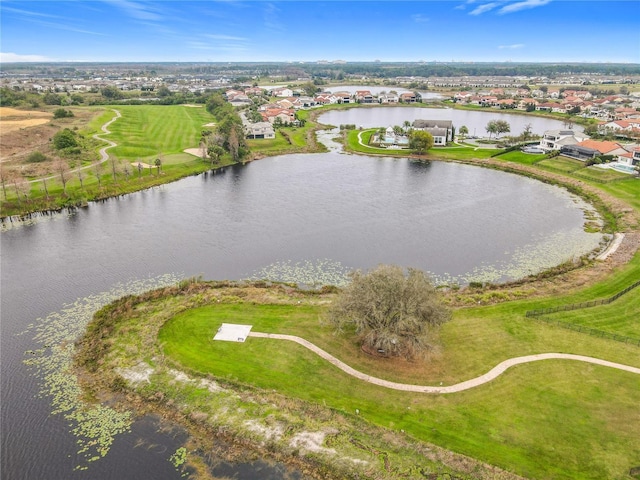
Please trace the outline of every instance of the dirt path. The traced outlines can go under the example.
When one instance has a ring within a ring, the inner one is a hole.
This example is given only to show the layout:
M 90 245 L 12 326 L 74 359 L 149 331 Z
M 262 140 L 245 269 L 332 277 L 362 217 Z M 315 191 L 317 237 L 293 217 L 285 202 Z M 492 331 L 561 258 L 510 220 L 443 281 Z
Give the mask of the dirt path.
M 546 353 L 513 358 L 502 362 L 486 373 L 478 377 L 450 386 L 425 386 L 397 383 L 377 378 L 357 371 L 305 339 L 296 336 L 255 332 L 250 332 L 249 337 L 277 339 L 293 341 L 307 348 L 348 374 L 370 383 L 392 389 L 413 392 L 442 394 L 460 392 L 492 381 L 512 366 L 543 360 L 556 359 L 580 361 L 622 370 L 640 375 L 640 368 L 630 366 L 590 357 L 579 355 L 556 353 Z

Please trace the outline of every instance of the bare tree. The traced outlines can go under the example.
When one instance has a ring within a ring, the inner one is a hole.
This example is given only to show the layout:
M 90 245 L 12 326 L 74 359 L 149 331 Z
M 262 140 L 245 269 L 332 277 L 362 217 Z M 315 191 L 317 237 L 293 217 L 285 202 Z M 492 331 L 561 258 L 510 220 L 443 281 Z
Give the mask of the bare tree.
M 48 179 L 45 177 L 43 177 L 42 180 L 45 193 L 47 199 L 49 199 L 49 194 L 46 180 Z
M 112 172 L 112 174 L 114 182 L 115 184 L 117 181 L 117 160 L 114 156 L 110 156 L 110 160 Z
M 205 160 L 208 158 L 207 153 L 207 145 L 203 138 L 200 143 L 200 154 L 201 158 Z
M 82 167 L 80 167 L 76 171 L 81 188 L 82 189 L 84 189 L 83 180 L 84 182 L 84 173 Z
M 4 199 L 5 201 L 7 200 L 7 196 L 6 185 L 11 180 L 11 176 L 9 172 L 0 164 L 0 183 L 2 187 Z
M 131 174 L 131 170 L 130 165 L 128 162 L 124 162 L 122 169 L 126 179 L 128 181 Z
M 101 181 L 102 169 L 102 164 L 103 163 L 99 162 L 94 165 L 94 170 L 96 178 L 97 179 L 99 188 L 101 188 Z
M 19 206 L 22 204 L 22 198 L 23 196 L 25 201 L 26 201 L 30 192 L 31 186 L 29 182 L 25 180 L 21 175 L 15 175 L 12 179 L 14 186 Z
M 426 275 L 419 270 L 409 269 L 407 275 L 401 267 L 390 265 L 382 265 L 367 273 L 356 271 L 351 276 L 351 282 L 340 294 L 330 309 L 328 318 L 340 329 L 354 329 L 364 350 L 392 356 L 415 357 L 428 348 L 431 329 L 449 320 L 450 312 L 440 301 L 438 293 Z
M 60 177 L 61 182 L 63 187 L 63 192 L 66 196 L 66 185 L 69 179 L 69 166 L 67 162 L 63 160 L 58 160 L 54 163 L 53 167 Z

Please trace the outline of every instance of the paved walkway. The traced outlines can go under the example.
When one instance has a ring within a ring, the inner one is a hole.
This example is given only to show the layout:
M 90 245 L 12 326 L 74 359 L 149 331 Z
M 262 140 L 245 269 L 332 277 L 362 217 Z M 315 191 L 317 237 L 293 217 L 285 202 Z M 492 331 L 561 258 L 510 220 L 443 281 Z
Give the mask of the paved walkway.
M 109 158 L 109 156 L 106 150 L 118 145 L 114 142 L 107 139 L 101 138 L 102 135 L 111 133 L 107 127 L 116 120 L 121 117 L 121 113 L 117 110 L 114 109 L 116 116 L 101 126 L 102 133 L 93 135 L 94 138 L 107 143 L 108 145 L 99 150 L 100 157 L 101 157 L 99 161 L 86 166 L 76 168 L 68 171 L 68 173 L 74 173 L 82 170 L 86 170 L 91 168 L 95 165 L 106 162 Z M 29 180 L 29 183 L 33 183 L 59 178 L 59 173 L 46 177 Z
M 423 393 L 434 393 L 439 394 L 460 392 L 486 383 L 496 378 L 512 366 L 541 360 L 558 359 L 580 361 L 622 370 L 640 375 L 640 368 L 607 361 L 591 357 L 579 355 L 556 353 L 546 353 L 513 358 L 502 362 L 485 374 L 470 380 L 449 386 L 425 386 L 397 383 L 381 379 L 365 374 L 354 369 L 312 343 L 300 337 L 289 335 L 250 332 L 249 337 L 267 338 L 293 341 L 307 348 L 350 375 L 373 384 L 396 390 Z

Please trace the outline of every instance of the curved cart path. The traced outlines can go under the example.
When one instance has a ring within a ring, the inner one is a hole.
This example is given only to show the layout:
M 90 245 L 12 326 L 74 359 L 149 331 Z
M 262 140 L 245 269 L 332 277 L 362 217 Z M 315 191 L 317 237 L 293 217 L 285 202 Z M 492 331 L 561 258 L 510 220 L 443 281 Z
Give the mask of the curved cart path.
M 547 353 L 524 356 L 505 360 L 483 375 L 454 385 L 446 386 L 425 386 L 397 383 L 381 379 L 359 372 L 303 338 L 290 335 L 250 332 L 249 337 L 277 339 L 293 341 L 307 348 L 347 373 L 357 378 L 373 384 L 397 390 L 424 393 L 439 393 L 439 394 L 460 392 L 486 383 L 496 378 L 512 366 L 542 360 L 559 359 L 580 361 L 618 369 L 633 373 L 640 374 L 640 368 L 630 366 L 586 356 L 570 354 L 554 353 Z
M 106 150 L 117 145 L 116 143 L 112 141 L 107 139 L 101 138 L 102 135 L 112 133 L 108 130 L 108 126 L 114 122 L 121 117 L 120 111 L 113 109 L 116 115 L 115 117 L 114 117 L 103 125 L 102 125 L 101 129 L 103 133 L 101 134 L 94 134 L 93 137 L 97 139 L 108 143 L 108 145 L 99 150 L 101 157 L 100 163 L 107 161 L 109 159 L 109 155 L 106 152 Z
M 92 168 L 94 165 L 106 162 L 110 158 L 106 150 L 115 146 L 118 144 L 108 139 L 101 138 L 102 135 L 111 133 L 107 127 L 121 117 L 121 113 L 117 110 L 113 109 L 116 115 L 115 117 L 108 121 L 101 127 L 102 133 L 93 135 L 92 137 L 99 140 L 109 144 L 99 150 L 100 157 L 101 157 L 99 161 L 87 166 L 79 167 L 68 171 L 68 174 Z M 55 174 L 46 177 L 29 180 L 28 183 L 33 183 L 54 179 L 59 177 L 59 174 Z

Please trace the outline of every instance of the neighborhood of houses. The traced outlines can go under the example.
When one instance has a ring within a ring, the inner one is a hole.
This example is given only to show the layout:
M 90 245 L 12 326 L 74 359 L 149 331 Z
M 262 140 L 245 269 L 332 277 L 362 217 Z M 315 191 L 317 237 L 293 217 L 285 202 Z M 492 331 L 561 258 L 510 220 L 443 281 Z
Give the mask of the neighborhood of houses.
M 510 109 L 545 111 L 560 113 L 572 113 L 599 119 L 598 133 L 611 135 L 627 141 L 593 140 L 584 133 L 570 128 L 545 132 L 537 146 L 539 152 L 548 153 L 556 150 L 562 155 L 585 161 L 593 160 L 598 157 L 608 160 L 606 166 L 627 173 L 635 173 L 635 166 L 640 166 L 640 144 L 631 142 L 640 140 L 640 102 L 630 102 L 626 95 L 612 95 L 597 99 L 587 90 L 540 90 L 516 89 L 509 91 L 497 87 L 484 94 L 475 94 L 460 91 L 452 96 L 452 100 L 459 103 L 475 105 L 503 110 Z M 247 138 L 275 138 L 275 128 L 279 125 L 297 125 L 296 110 L 316 107 L 329 104 L 384 104 L 421 102 L 419 92 L 392 92 L 375 95 L 369 90 L 358 90 L 354 92 L 321 92 L 312 97 L 290 87 L 278 87 L 270 90 L 268 94 L 276 100 L 257 107 L 262 121 L 252 122 L 243 116 Z M 434 139 L 434 146 L 444 146 L 454 140 L 454 128 L 451 121 L 439 120 L 415 120 L 410 128 L 430 132 Z M 226 98 L 231 104 L 238 107 L 253 105 L 252 97 L 265 94 L 265 90 L 257 87 L 248 87 L 243 90 L 226 90 Z M 389 148 L 406 147 L 407 142 L 399 139 L 391 126 L 385 134 L 377 136 L 378 143 Z
M 45 69 L 28 73 L 1 71 L 0 83 L 9 89 L 36 92 L 97 92 L 106 87 L 114 87 L 122 91 L 141 92 L 139 101 L 158 100 L 157 95 L 163 87 L 166 94 L 185 92 L 202 95 L 215 90 L 226 89 L 226 99 L 240 110 L 248 139 L 275 139 L 277 128 L 282 125 L 297 125 L 296 111 L 332 104 L 394 104 L 422 102 L 421 94 L 414 88 L 460 90 L 443 98 L 459 104 L 506 111 L 512 110 L 547 112 L 576 115 L 598 120 L 598 134 L 606 135 L 609 140 L 599 142 L 572 128 L 545 132 L 537 148 L 542 152 L 557 151 L 564 155 L 586 161 L 598 157 L 605 157 L 611 165 L 630 172 L 640 164 L 640 92 L 629 92 L 628 87 L 621 87 L 616 94 L 608 87 L 616 83 L 635 84 L 640 82 L 638 75 L 624 77 L 600 74 L 564 74 L 551 79 L 546 77 L 509 76 L 396 77 L 387 79 L 389 90 L 377 94 L 365 88 L 354 91 L 324 91 L 310 95 L 303 88 L 284 86 L 257 87 L 255 83 L 232 88 L 233 79 L 241 75 L 258 79 L 256 72 L 231 68 L 216 73 L 194 72 L 199 69 L 188 65 L 189 71 L 179 69 L 167 72 L 133 74 L 131 66 L 84 67 L 70 72 Z M 435 147 L 455 141 L 453 124 L 441 121 L 416 120 L 410 128 L 427 130 L 433 135 Z M 363 75 L 345 74 L 345 80 L 355 84 L 372 80 Z M 312 78 L 301 69 L 296 81 L 311 83 Z M 260 116 L 247 115 L 245 107 L 255 107 Z M 380 140 L 392 140 L 391 131 Z M 390 147 L 398 147 L 398 142 L 387 142 Z

